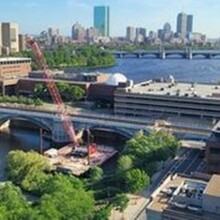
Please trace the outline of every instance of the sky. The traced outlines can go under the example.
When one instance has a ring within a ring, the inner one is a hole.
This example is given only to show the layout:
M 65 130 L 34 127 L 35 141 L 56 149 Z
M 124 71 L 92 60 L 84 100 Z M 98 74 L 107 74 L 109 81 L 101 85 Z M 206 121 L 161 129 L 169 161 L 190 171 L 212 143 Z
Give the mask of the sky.
M 145 27 L 148 31 L 152 30 L 156 31 L 157 29 L 162 28 L 165 22 L 169 22 L 175 32 L 176 28 L 176 18 L 178 13 L 183 11 L 194 16 L 194 31 L 204 33 L 210 38 L 215 38 L 220 37 L 220 30 L 219 26 L 220 14 L 220 0 L 0 0 L 0 22 L 17 22 L 20 27 L 20 32 L 23 34 L 38 34 L 43 30 L 47 30 L 48 27 L 54 27 L 60 29 L 61 34 L 66 35 L 70 35 L 72 25 L 77 21 L 87 28 L 93 26 L 93 7 L 96 5 L 106 5 L 110 6 L 110 30 L 111 36 L 124 36 L 126 27 L 128 26 Z

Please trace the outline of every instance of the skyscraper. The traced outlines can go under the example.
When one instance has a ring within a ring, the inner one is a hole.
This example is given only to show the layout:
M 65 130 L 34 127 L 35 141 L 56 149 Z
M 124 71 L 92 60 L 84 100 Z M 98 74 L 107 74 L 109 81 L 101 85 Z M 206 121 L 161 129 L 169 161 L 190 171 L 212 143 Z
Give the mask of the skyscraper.
M 177 17 L 177 33 L 182 37 L 186 37 L 188 34 L 193 32 L 193 15 L 188 15 L 185 13 L 179 13 Z
M 109 37 L 110 21 L 110 10 L 109 6 L 95 6 L 94 9 L 94 27 L 100 31 L 102 35 L 102 36 Z
M 193 15 L 188 15 L 187 18 L 187 33 L 192 33 L 193 31 Z
M 19 32 L 19 28 L 17 23 L 2 23 L 2 47 L 9 50 L 11 54 L 19 51 L 19 37 L 18 39 Z
M 76 41 L 80 43 L 84 42 L 85 41 L 85 37 L 86 33 L 85 29 L 82 25 L 77 22 L 73 25 L 72 30 L 72 40 Z
M 187 33 L 187 14 L 185 13 L 179 13 L 177 17 L 177 32 L 181 37 L 185 37 Z
M 136 35 L 136 31 L 135 27 L 127 27 L 126 30 L 126 37 L 128 41 L 133 42 L 135 41 Z

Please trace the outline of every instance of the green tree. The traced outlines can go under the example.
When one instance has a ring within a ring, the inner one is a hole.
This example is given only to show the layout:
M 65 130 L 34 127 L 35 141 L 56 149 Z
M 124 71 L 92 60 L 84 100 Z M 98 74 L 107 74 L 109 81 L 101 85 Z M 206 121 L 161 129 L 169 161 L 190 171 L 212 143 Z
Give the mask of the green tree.
M 36 152 L 31 151 L 26 153 L 22 151 L 16 150 L 17 151 L 12 151 L 8 154 L 7 161 L 7 166 L 6 166 L 8 177 L 11 180 L 16 184 L 20 185 L 24 190 L 38 192 L 43 184 L 47 181 L 48 177 L 48 175 L 44 172 L 49 169 L 50 171 L 51 167 L 47 158 L 41 155 Z
M 119 159 L 117 163 L 117 167 L 116 171 L 119 175 L 124 172 L 132 168 L 133 165 L 133 161 L 131 157 L 127 155 L 122 155 Z
M 84 97 L 85 93 L 85 91 L 81 88 L 78 86 L 71 86 L 70 88 L 70 92 L 72 100 L 72 101 L 76 101 L 80 100 Z
M 18 219 L 25 220 L 30 218 L 28 218 L 30 211 L 31 213 L 31 208 L 26 200 L 22 194 L 20 189 L 12 184 L 12 183 L 7 182 L 0 186 L 0 218 L 5 220 L 10 219 Z
M 136 193 L 140 192 L 143 189 L 148 186 L 150 180 L 149 176 L 142 170 L 138 169 L 136 169 L 135 168 L 130 170 L 125 173 L 124 180 L 127 192 Z
M 76 219 L 81 220 L 87 219 L 93 216 L 94 206 L 94 200 L 92 192 L 86 192 L 81 181 L 76 178 L 71 176 L 66 176 L 57 174 L 51 177 L 49 181 L 45 190 L 46 193 L 42 196 L 39 207 L 40 216 L 43 216 L 43 219 L 71 219 L 75 220 Z
M 129 199 L 127 195 L 125 194 L 117 194 L 113 201 L 113 206 L 121 212 L 122 212 L 127 208 L 129 201 Z
M 93 183 L 97 182 L 101 180 L 103 176 L 103 171 L 101 167 L 95 166 L 96 167 L 92 167 L 90 170 L 90 181 Z
M 111 212 L 111 206 L 107 206 L 103 208 L 102 208 L 95 212 L 95 213 L 92 219 L 95 220 L 108 220 L 110 216 Z

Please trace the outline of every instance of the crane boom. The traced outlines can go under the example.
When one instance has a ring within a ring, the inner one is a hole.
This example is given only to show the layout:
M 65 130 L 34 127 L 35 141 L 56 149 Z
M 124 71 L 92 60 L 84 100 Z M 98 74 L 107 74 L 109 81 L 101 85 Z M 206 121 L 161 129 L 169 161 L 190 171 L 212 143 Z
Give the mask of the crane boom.
M 77 144 L 77 140 L 73 126 L 69 116 L 66 110 L 65 105 L 59 92 L 56 85 L 53 80 L 53 78 L 51 72 L 48 67 L 46 61 L 40 48 L 38 44 L 35 40 L 31 39 L 27 39 L 27 45 L 31 48 L 40 67 L 43 71 L 46 82 L 47 87 L 52 98 L 54 103 L 55 103 L 57 108 L 57 112 L 63 124 L 64 129 L 68 136 L 71 142 L 74 146 L 74 148 Z

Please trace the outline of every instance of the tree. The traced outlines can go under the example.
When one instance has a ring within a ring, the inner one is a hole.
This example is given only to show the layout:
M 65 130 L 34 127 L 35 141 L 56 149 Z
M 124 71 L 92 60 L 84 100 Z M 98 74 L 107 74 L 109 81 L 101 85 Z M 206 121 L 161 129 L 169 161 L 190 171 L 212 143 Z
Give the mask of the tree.
M 76 101 L 80 100 L 84 97 L 85 93 L 85 91 L 81 88 L 78 86 L 71 86 L 70 89 L 70 93 L 72 97 L 71 96 L 72 100 L 72 101 Z
M 31 212 L 31 208 L 26 200 L 22 194 L 20 189 L 12 184 L 12 183 L 7 182 L 0 186 L 0 218 L 3 219 L 20 219 L 22 220 L 29 219 L 29 213 Z
M 94 205 L 94 201 L 93 194 L 90 192 L 85 191 L 82 182 L 78 179 L 74 177 L 70 176 L 66 176 L 59 174 L 54 175 L 56 176 L 51 176 L 44 191 L 46 193 L 42 196 L 39 207 L 40 216 L 43 216 L 43 219 L 73 219 L 73 220 L 77 219 L 82 220 L 87 219 L 93 216 Z
M 125 173 L 124 180 L 127 192 L 136 193 L 140 192 L 142 189 L 148 186 L 150 179 L 148 175 L 142 170 L 138 169 L 131 169 Z
M 122 212 L 127 208 L 129 201 L 129 199 L 126 194 L 117 194 L 113 201 L 113 206 L 121 212 Z
M 101 180 L 103 175 L 103 171 L 102 168 L 101 168 L 97 166 L 93 167 L 90 169 L 90 181 L 93 183 L 97 182 Z
M 132 168 L 133 164 L 133 161 L 131 157 L 127 155 L 124 155 L 120 157 L 117 163 L 117 167 L 116 171 L 119 175 L 124 172 Z
M 111 213 L 111 206 L 107 206 L 103 208 L 102 208 L 95 212 L 95 213 L 92 219 L 95 220 L 108 220 Z
M 26 153 L 22 151 L 16 150 L 17 151 L 12 151 L 8 154 L 7 161 L 6 169 L 7 169 L 8 178 L 14 182 L 15 184 L 19 185 L 24 189 L 28 191 L 31 191 L 38 192 L 43 184 L 47 181 L 48 177 L 48 175 L 44 172 L 51 169 L 51 167 L 47 158 L 41 155 L 36 152 L 31 151 Z

